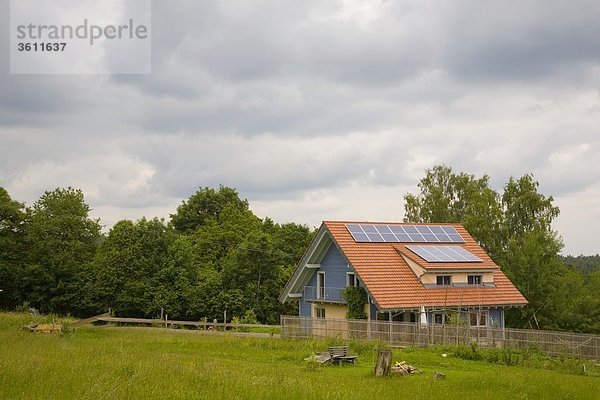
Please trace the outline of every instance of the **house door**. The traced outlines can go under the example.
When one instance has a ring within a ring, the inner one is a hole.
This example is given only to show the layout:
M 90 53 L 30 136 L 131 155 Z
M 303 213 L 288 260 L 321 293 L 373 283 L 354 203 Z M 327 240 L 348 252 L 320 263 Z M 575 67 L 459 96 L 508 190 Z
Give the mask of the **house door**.
M 317 299 L 325 299 L 325 273 L 323 272 L 318 272 L 317 275 Z

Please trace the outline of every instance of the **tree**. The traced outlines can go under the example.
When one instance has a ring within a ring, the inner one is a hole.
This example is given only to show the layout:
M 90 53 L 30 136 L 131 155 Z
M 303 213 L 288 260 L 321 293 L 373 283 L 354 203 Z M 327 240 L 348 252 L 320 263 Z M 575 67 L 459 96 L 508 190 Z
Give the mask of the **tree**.
M 579 325 L 579 329 L 581 332 L 592 333 L 600 333 L 600 269 L 598 269 L 587 276 L 586 275 L 585 284 L 586 295 L 579 301 L 579 314 L 581 317 L 581 321 Z
M 589 274 L 595 271 L 600 271 L 600 254 L 588 256 L 580 255 L 576 257 L 569 255 L 561 257 L 564 263 L 573 267 L 577 270 L 584 274 Z
M 207 187 L 199 190 L 177 208 L 177 212 L 171 215 L 171 221 L 176 230 L 182 233 L 191 233 L 206 224 L 209 219 L 218 220 L 222 212 L 228 205 L 240 211 L 248 211 L 248 204 L 247 200 L 241 200 L 236 190 L 225 186 L 220 186 L 218 191 Z
M 173 240 L 168 249 L 166 265 L 158 271 L 151 279 L 152 284 L 151 299 L 145 312 L 148 315 L 156 314 L 159 310 L 163 310 L 167 315 L 180 319 L 186 316 L 188 312 L 192 285 L 197 275 L 197 273 L 191 241 L 185 236 L 180 235 Z
M 24 265 L 23 255 L 25 254 L 24 238 L 25 230 L 24 223 L 26 219 L 25 204 L 12 200 L 9 194 L 4 188 L 0 187 L 0 290 L 0 308 L 9 309 L 13 308 L 22 301 L 22 294 L 19 288 L 22 277 L 22 273 Z
M 271 236 L 278 263 L 286 267 L 294 267 L 299 261 L 310 244 L 317 230 L 312 231 L 308 226 L 294 223 L 276 224 L 269 218 L 265 218 L 263 222 L 263 230 Z
M 313 235 L 307 227 L 295 224 L 276 224 L 267 217 L 263 222 L 249 210 L 234 202 L 230 202 L 223 207 L 217 216 L 206 218 L 203 224 L 191 233 L 186 234 L 192 241 L 198 264 L 198 278 L 191 287 L 191 315 L 198 315 L 220 319 L 226 309 L 228 315 L 241 317 L 252 308 L 260 321 L 277 323 L 280 312 L 291 312 L 289 304 L 284 305 L 278 302 L 278 296 L 290 274 L 294 264 L 299 260 Z
M 77 290 L 75 286 L 75 276 L 81 268 L 93 259 L 100 237 L 100 228 L 99 221 L 89 217 L 90 207 L 86 204 L 81 190 L 70 188 L 58 189 L 46 193 L 35 203 L 25 224 L 28 261 L 28 267 L 25 273 L 23 290 L 30 302 L 41 310 L 65 314 L 72 311 L 73 297 Z
M 263 230 L 271 236 L 273 248 L 273 261 L 275 265 L 279 266 L 278 271 L 279 275 L 276 282 L 274 281 L 276 295 L 272 298 L 273 304 L 273 309 L 276 309 L 279 314 L 285 314 L 289 315 L 297 313 L 298 305 L 293 302 L 280 303 L 275 299 L 279 294 L 294 271 L 297 264 L 310 244 L 317 231 L 309 229 L 307 226 L 294 223 L 276 224 L 269 218 L 265 218 L 263 222 Z
M 426 171 L 426 175 L 418 184 L 420 191 L 419 195 L 408 194 L 404 195 L 405 203 L 405 222 L 426 223 L 462 223 L 471 234 L 486 250 L 492 257 L 500 251 L 501 246 L 499 232 L 503 223 L 503 214 L 500 206 L 498 193 L 489 187 L 489 176 L 485 175 L 478 179 L 471 175 L 463 173 L 455 174 L 450 167 L 440 165 Z
M 277 298 L 281 287 L 280 278 L 282 274 L 282 266 L 276 263 L 276 252 L 273 246 L 271 237 L 259 229 L 248 233 L 238 247 L 231 249 L 227 256 L 222 261 L 224 286 L 229 289 L 240 289 L 244 295 L 245 301 L 244 312 L 250 309 L 254 310 L 259 320 L 263 322 L 275 322 L 278 318 L 278 309 L 279 305 Z
M 243 299 L 237 305 L 232 299 L 235 297 L 225 293 L 221 274 L 211 266 L 200 266 L 194 281 L 191 284 L 189 295 L 189 306 L 187 312 L 186 317 L 196 320 L 203 318 L 207 318 L 210 320 L 221 317 L 226 308 L 230 314 L 236 309 L 243 310 Z
M 504 188 L 504 192 L 502 196 L 502 206 L 505 218 L 504 225 L 506 232 L 507 240 L 515 239 L 520 242 L 523 242 L 525 235 L 531 232 L 536 231 L 546 234 L 552 234 L 551 223 L 558 216 L 560 212 L 559 208 L 553 205 L 553 196 L 546 197 L 538 192 L 539 183 L 535 180 L 531 174 L 527 174 L 518 179 L 511 177 Z
M 554 237 L 537 228 L 524 234 L 517 240 L 513 238 L 509 240 L 508 247 L 499 264 L 507 276 L 517 287 L 529 302 L 527 307 L 520 309 L 512 309 L 507 311 L 507 323 L 513 326 L 526 327 L 547 328 L 551 327 L 556 328 L 558 314 L 554 311 L 561 300 L 560 292 L 556 290 L 560 285 L 561 272 L 564 267 L 557 256 L 561 247 L 559 243 Z
M 503 253 L 496 260 L 503 270 L 529 301 L 529 306 L 522 310 L 508 310 L 507 319 L 513 324 L 519 326 L 531 326 L 558 329 L 564 329 L 566 324 L 560 317 L 561 288 L 566 282 L 565 268 L 559 258 L 559 254 L 563 246 L 560 236 L 552 230 L 551 223 L 559 214 L 559 208 L 552 204 L 553 200 L 552 196 L 546 197 L 538 192 L 539 185 L 529 173 L 518 179 L 511 177 L 505 186 L 502 201 L 504 216 L 502 234 Z
M 111 307 L 118 316 L 136 317 L 142 316 L 153 317 L 160 314 L 161 307 L 166 307 L 172 316 L 181 316 L 188 310 L 181 298 L 187 294 L 190 278 L 193 274 L 191 245 L 184 239 L 178 240 L 177 234 L 160 219 L 147 220 L 143 218 L 135 222 L 125 220 L 117 222 L 100 246 L 91 267 L 91 271 L 86 271 L 87 285 L 83 287 L 82 298 L 86 299 L 85 309 L 106 310 Z
M 505 187 L 502 196 L 490 188 L 488 175 L 476 179 L 473 175 L 453 173 L 451 167 L 437 166 L 428 171 L 418 186 L 421 192 L 417 195 L 406 194 L 406 212 L 405 221 L 437 223 L 446 222 L 461 222 L 475 239 L 481 243 L 491 257 L 503 270 L 530 303 L 528 307 L 507 312 L 507 322 L 513 326 L 530 326 L 561 328 L 574 325 L 560 316 L 559 307 L 561 292 L 560 287 L 569 284 L 572 289 L 578 286 L 557 257 L 563 245 L 560 236 L 550 228 L 552 221 L 559 213 L 558 207 L 554 206 L 552 197 L 546 197 L 538 192 L 539 185 L 529 173 L 518 179 L 511 177 Z

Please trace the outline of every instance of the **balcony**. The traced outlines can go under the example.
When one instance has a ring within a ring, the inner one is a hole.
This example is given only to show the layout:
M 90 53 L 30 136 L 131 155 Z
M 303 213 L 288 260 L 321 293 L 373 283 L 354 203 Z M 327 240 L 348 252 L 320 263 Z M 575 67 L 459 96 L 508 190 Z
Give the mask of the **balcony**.
M 342 291 L 346 288 L 324 287 L 312 287 L 308 286 L 304 288 L 304 297 L 305 301 L 310 302 L 317 302 L 330 303 L 345 304 L 347 303 L 346 299 L 342 296 Z

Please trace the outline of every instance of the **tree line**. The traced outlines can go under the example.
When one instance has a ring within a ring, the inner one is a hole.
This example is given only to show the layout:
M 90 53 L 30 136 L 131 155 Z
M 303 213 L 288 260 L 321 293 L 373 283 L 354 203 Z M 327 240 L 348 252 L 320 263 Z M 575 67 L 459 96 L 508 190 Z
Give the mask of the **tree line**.
M 241 199 L 233 188 L 221 187 L 217 189 L 202 188 L 181 204 L 168 223 L 159 219 L 122 220 L 116 223 L 106 235 L 102 235 L 99 221 L 89 216 L 90 209 L 81 190 L 71 188 L 48 191 L 30 207 L 12 199 L 4 188 L 0 188 L 0 304 L 3 309 L 35 307 L 41 311 L 83 317 L 98 314 L 110 309 L 118 316 L 157 317 L 163 312 L 173 319 L 222 319 L 225 312 L 231 317 L 236 316 L 249 322 L 278 323 L 280 314 L 294 314 L 296 310 L 293 305 L 278 303 L 278 295 L 314 234 L 307 226 L 292 223 L 276 224 L 270 218 L 260 219 L 249 210 L 248 202 Z
M 217 189 L 200 188 L 179 206 L 168 222 L 158 219 L 123 220 L 116 223 L 107 234 L 102 234 L 100 221 L 89 216 L 90 210 L 80 189 L 68 188 L 46 192 L 30 207 L 12 198 L 5 189 L 0 187 L 0 307 L 4 309 L 35 307 L 41 311 L 85 317 L 111 310 L 118 316 L 155 317 L 164 312 L 172 319 L 223 319 L 224 314 L 251 322 L 278 323 L 280 314 L 297 314 L 297 304 L 279 304 L 278 296 L 316 232 L 305 225 L 292 223 L 278 224 L 268 218 L 260 219 L 250 210 L 248 202 L 240 198 L 235 189 L 221 186 Z M 595 259 L 561 258 L 562 240 L 550 224 L 560 214 L 552 199 L 541 194 L 532 175 L 509 179 L 501 193 L 491 189 L 487 174 L 477 179 L 473 174 L 457 173 L 445 165 L 429 169 L 418 185 L 418 193 L 405 195 L 405 222 L 461 222 L 530 302 L 528 306 L 507 311 L 507 326 L 600 333 L 600 269 L 588 266 Z
M 597 255 L 587 256 L 582 255 L 576 256 L 569 255 L 565 256 L 561 256 L 562 261 L 566 264 L 570 266 L 579 271 L 585 275 L 600 270 L 600 254 L 595 254 Z

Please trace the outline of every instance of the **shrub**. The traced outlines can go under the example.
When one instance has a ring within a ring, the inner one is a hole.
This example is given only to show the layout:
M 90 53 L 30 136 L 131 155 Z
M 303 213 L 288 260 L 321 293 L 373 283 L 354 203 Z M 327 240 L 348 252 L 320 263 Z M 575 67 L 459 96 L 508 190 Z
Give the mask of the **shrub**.
M 321 363 L 316 354 L 316 353 L 313 352 L 310 356 L 304 359 L 304 364 L 306 369 L 311 371 L 315 371 L 324 365 Z
M 501 349 L 495 348 L 486 350 L 483 354 L 487 362 L 495 364 L 516 365 L 520 363 L 520 359 L 517 353 L 510 348 L 503 348 Z
M 258 322 L 256 314 L 254 310 L 255 309 L 248 309 L 243 316 L 240 321 L 243 324 L 258 324 Z
M 455 349 L 453 353 L 454 356 L 462 359 L 469 360 L 480 360 L 484 359 L 483 355 L 478 351 L 476 343 L 471 343 L 471 346 L 460 346 Z
M 364 288 L 352 286 L 348 286 L 342 291 L 342 295 L 347 301 L 348 306 L 348 310 L 346 316 L 349 319 L 365 319 L 368 317 L 364 311 L 364 307 L 368 301 L 368 297 Z
M 22 304 L 15 307 L 15 312 L 20 313 L 30 313 L 30 304 L 28 301 L 24 301 Z

